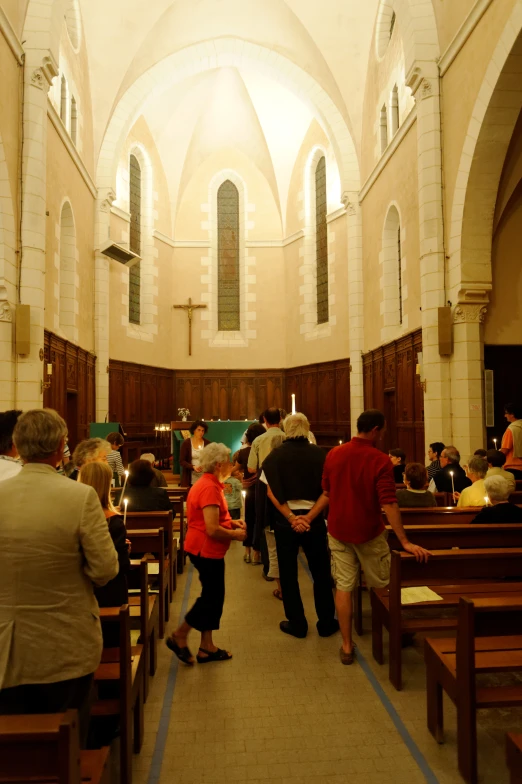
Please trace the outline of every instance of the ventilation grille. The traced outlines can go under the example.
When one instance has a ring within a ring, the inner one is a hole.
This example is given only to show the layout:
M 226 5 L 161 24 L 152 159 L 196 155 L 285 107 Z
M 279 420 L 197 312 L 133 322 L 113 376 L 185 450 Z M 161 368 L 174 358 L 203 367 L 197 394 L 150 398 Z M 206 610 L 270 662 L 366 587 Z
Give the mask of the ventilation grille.
M 484 370 L 485 392 L 485 405 L 486 427 L 494 427 L 495 423 L 494 410 L 494 370 Z

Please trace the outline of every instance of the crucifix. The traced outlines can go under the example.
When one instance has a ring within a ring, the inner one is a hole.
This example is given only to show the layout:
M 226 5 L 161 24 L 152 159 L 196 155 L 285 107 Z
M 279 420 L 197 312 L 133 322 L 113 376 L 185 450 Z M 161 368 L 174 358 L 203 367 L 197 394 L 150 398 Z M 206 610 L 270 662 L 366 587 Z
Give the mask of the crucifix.
M 188 305 L 173 305 L 174 309 L 179 309 L 184 310 L 188 313 L 189 327 L 189 356 L 193 355 L 192 354 L 192 329 L 193 311 L 197 309 L 204 309 L 208 306 L 204 304 L 192 304 L 192 300 L 193 299 L 189 298 Z

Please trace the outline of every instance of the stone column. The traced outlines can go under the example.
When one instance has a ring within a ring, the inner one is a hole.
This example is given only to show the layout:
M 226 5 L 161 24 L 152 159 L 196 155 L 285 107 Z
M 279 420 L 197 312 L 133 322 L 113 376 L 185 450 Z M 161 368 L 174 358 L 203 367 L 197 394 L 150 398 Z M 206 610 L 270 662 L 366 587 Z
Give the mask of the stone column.
M 346 205 L 348 245 L 348 307 L 350 338 L 350 363 L 351 367 L 350 382 L 350 398 L 351 430 L 352 436 L 357 433 L 356 422 L 359 415 L 364 409 L 362 354 L 364 335 L 364 319 L 362 252 L 362 222 L 361 209 L 358 203 L 358 195 L 354 193 L 345 193 L 342 201 Z
M 449 382 L 449 359 L 440 356 L 438 348 L 438 308 L 446 305 L 445 298 L 445 268 L 442 175 L 440 84 L 437 63 L 426 61 L 419 65 L 415 63 L 405 80 L 415 96 L 417 109 L 418 182 L 420 247 L 421 302 L 422 312 L 423 366 L 426 388 L 424 397 L 425 417 L 425 444 L 435 441 L 452 442 L 452 436 Z
M 483 404 L 483 374 L 484 360 L 482 327 L 487 311 L 487 292 L 483 292 L 485 298 L 480 301 L 462 302 L 456 305 L 453 312 L 454 332 L 454 350 L 451 360 L 451 394 L 453 437 L 453 443 L 459 450 L 465 463 L 476 449 L 485 445 L 485 434 Z M 467 294 L 476 299 L 477 292 Z
M 99 189 L 96 207 L 95 230 L 95 277 L 94 300 L 95 348 L 96 358 L 96 421 L 103 421 L 109 410 L 109 380 L 108 376 L 109 354 L 109 310 L 110 262 L 108 258 L 99 251 L 110 236 L 110 212 L 112 203 L 116 200 L 116 195 L 112 189 Z
M 46 203 L 47 109 L 48 91 L 54 77 L 58 75 L 58 69 L 53 57 L 47 52 L 30 48 L 26 54 L 24 75 L 25 93 L 23 112 L 24 117 L 22 175 L 23 188 L 20 293 L 20 303 L 30 306 L 31 332 L 31 350 L 29 354 L 17 358 L 16 406 L 23 409 L 42 407 L 43 395 L 42 385 L 43 371 L 42 361 L 44 341 L 45 273 Z

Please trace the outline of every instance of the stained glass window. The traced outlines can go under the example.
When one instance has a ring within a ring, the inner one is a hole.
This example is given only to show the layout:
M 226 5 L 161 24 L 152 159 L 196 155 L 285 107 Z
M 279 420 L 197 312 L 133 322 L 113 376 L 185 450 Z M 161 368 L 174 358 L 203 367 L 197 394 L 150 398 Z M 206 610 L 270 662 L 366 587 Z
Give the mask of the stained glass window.
M 321 324 L 329 322 L 328 281 L 328 261 L 327 230 L 326 167 L 325 156 L 322 156 L 317 165 L 315 177 L 316 201 L 316 254 L 317 276 L 317 323 Z
M 218 226 L 218 331 L 238 331 L 240 327 L 240 274 L 239 221 L 239 194 L 237 188 L 231 181 L 227 180 L 219 188 L 217 198 Z
M 134 155 L 130 155 L 130 195 L 129 199 L 130 207 L 130 241 L 129 246 L 131 251 L 139 255 L 141 252 L 141 168 L 137 159 Z M 140 262 L 131 267 L 129 273 L 129 322 L 135 324 L 140 324 L 140 297 L 141 279 Z

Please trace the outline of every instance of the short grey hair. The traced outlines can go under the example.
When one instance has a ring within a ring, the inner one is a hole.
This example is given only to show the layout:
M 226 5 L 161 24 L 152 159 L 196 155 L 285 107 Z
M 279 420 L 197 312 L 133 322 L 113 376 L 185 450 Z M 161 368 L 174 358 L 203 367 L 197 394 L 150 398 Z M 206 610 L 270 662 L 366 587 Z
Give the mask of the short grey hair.
M 151 453 L 145 453 L 140 456 L 140 459 L 149 461 L 153 466 L 155 462 L 156 462 L 155 455 Z
M 306 416 L 302 413 L 295 413 L 287 416 L 284 421 L 284 430 L 287 438 L 289 439 L 303 437 L 308 439 L 308 437 L 310 430 L 310 424 Z
M 447 458 L 450 463 L 456 464 L 460 464 L 460 453 L 455 447 L 447 446 L 440 455 Z
M 13 432 L 13 441 L 20 456 L 25 463 L 46 460 L 57 452 L 61 442 L 67 435 L 67 424 L 54 409 L 45 408 L 29 410 L 19 417 Z
M 486 478 L 484 482 L 488 498 L 492 501 L 501 502 L 507 500 L 511 492 L 511 486 L 507 479 L 499 475 L 494 475 Z
M 486 475 L 488 470 L 488 466 L 487 462 L 484 458 L 478 457 L 474 457 L 470 459 L 468 467 L 468 473 L 472 473 L 476 476 L 483 479 Z
M 72 461 L 76 468 L 80 468 L 86 463 L 96 460 L 100 452 L 105 451 L 106 455 L 112 453 L 112 448 L 109 442 L 100 438 L 91 438 L 80 442 L 75 449 L 72 456 Z
M 224 444 L 212 442 L 202 449 L 199 453 L 199 463 L 202 468 L 204 473 L 214 473 L 217 464 L 226 462 L 230 460 L 231 449 Z

